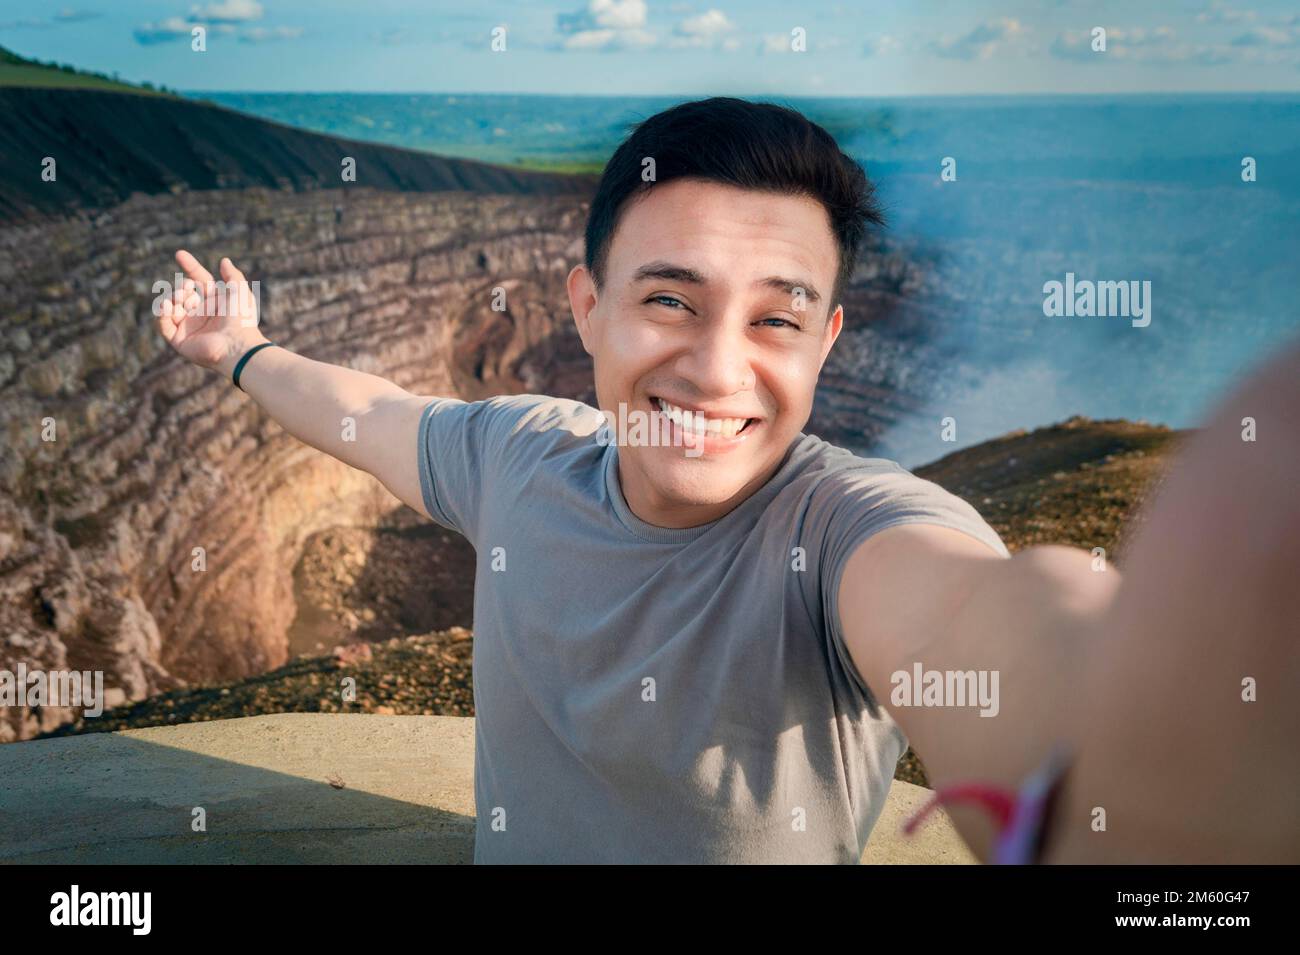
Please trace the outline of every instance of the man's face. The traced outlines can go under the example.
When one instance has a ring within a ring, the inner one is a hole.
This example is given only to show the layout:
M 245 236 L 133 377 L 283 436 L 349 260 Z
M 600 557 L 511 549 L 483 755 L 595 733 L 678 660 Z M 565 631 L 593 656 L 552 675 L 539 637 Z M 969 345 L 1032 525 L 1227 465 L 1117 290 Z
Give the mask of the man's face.
M 676 180 L 652 189 L 625 206 L 610 247 L 603 287 L 597 292 L 585 267 L 577 266 L 568 277 L 571 305 L 585 349 L 593 358 L 597 400 L 600 410 L 653 424 L 656 443 L 619 441 L 621 487 L 630 507 L 642 520 L 664 527 L 692 527 L 724 515 L 765 483 L 809 418 L 817 377 L 842 324 L 842 311 L 830 301 L 839 255 L 825 208 L 812 198 L 740 189 L 711 182 Z

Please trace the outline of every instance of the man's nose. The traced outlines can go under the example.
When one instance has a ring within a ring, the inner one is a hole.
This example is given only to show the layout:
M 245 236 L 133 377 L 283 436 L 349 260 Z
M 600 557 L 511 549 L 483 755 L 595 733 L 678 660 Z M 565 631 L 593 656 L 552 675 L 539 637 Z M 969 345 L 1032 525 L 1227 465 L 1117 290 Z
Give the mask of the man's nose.
M 721 398 L 753 388 L 755 376 L 752 369 L 752 345 L 742 323 L 723 321 L 705 324 L 679 364 L 680 373 L 694 386 L 701 396 L 709 398 Z

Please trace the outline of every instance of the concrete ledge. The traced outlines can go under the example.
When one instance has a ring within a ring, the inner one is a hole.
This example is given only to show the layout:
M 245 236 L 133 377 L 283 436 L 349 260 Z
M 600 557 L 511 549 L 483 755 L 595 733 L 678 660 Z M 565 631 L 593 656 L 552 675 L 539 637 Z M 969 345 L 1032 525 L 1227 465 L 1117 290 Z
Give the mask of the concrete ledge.
M 273 715 L 0 745 L 0 863 L 471 863 L 474 837 L 472 718 L 319 714 Z M 926 790 L 896 780 L 862 860 L 871 863 L 963 863 L 975 861 L 944 816 L 938 815 L 913 838 L 899 835 L 901 823 L 926 797 Z M 191 832 L 195 806 L 206 811 L 207 835 Z

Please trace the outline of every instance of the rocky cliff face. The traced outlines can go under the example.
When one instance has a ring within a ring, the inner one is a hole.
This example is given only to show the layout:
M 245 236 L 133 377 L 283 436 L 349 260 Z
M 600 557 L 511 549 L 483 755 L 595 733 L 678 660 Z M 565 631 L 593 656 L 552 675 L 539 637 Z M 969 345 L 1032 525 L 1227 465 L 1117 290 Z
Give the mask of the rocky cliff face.
M 563 278 L 580 256 L 584 201 L 571 197 L 376 192 L 290 193 L 254 189 L 135 198 L 111 211 L 0 231 L 4 343 L 0 356 L 0 418 L 5 444 L 0 480 L 0 668 L 103 669 L 112 700 L 136 699 L 182 683 L 254 674 L 285 662 L 294 606 L 292 573 L 305 540 L 327 527 L 374 524 L 382 513 L 400 506 L 375 480 L 296 442 L 224 379 L 186 364 L 171 353 L 154 329 L 152 283 L 173 274 L 172 252 L 183 245 L 208 262 L 227 254 L 260 283 L 267 336 L 309 357 L 368 370 L 417 393 L 477 396 L 535 390 L 582 397 L 591 373 L 567 312 Z M 9 710 L 0 721 L 0 738 L 23 738 L 71 718 L 65 710 Z M 508 311 L 492 311 L 492 288 L 505 288 Z

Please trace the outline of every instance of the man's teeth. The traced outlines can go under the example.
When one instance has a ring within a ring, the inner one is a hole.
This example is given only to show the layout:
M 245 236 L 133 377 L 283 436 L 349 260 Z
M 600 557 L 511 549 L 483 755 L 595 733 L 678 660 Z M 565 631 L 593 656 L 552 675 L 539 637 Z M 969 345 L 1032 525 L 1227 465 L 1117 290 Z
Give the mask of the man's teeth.
M 665 401 L 662 397 L 656 399 L 659 410 L 684 430 L 703 435 L 716 435 L 726 437 L 732 437 L 742 430 L 751 419 L 743 418 L 730 418 L 708 419 L 701 413 L 682 409 Z

